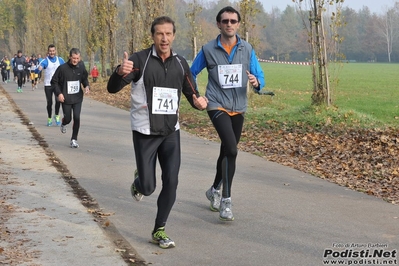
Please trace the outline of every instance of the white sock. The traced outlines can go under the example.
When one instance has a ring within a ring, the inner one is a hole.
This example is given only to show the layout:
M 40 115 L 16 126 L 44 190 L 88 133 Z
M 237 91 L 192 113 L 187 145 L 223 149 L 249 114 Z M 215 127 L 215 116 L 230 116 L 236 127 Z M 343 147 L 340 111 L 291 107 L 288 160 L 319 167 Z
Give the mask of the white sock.
M 219 192 L 219 190 L 216 190 L 212 185 L 212 193 L 217 192 Z

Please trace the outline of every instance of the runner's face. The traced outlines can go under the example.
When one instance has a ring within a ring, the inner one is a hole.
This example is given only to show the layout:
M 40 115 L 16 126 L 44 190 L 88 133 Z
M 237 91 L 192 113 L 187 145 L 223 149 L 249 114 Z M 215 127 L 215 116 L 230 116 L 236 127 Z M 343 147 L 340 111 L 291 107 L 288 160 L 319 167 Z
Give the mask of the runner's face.
M 48 53 L 49 57 L 54 57 L 56 54 L 56 48 L 54 47 L 52 47 L 48 49 Z
M 70 60 L 71 64 L 75 66 L 79 63 L 80 59 L 80 54 L 72 54 L 72 56 L 70 56 Z
M 156 52 L 157 50 L 158 55 L 164 58 L 170 56 L 171 49 L 173 41 L 174 41 L 175 35 L 173 32 L 173 24 L 169 23 L 164 23 L 166 24 L 160 24 L 155 26 L 155 31 L 152 37 L 155 46 Z
M 217 22 L 217 26 L 219 27 L 221 34 L 225 37 L 229 38 L 235 36 L 238 30 L 240 23 L 239 21 L 238 23 L 238 15 L 235 13 L 234 13 L 225 12 L 221 14 L 221 18 L 220 22 Z M 224 21 L 228 21 L 227 24 L 222 22 Z M 236 22 L 234 25 L 232 22 L 232 21 Z

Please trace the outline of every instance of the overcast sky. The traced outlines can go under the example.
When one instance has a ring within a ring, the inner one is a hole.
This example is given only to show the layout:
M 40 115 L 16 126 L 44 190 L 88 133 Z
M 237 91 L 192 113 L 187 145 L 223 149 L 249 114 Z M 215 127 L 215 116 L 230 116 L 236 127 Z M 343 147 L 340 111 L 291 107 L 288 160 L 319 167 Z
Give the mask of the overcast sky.
M 381 13 L 387 7 L 393 7 L 395 2 L 395 0 L 345 0 L 343 6 L 344 7 L 349 7 L 357 11 L 361 9 L 364 6 L 370 7 L 369 8 L 372 13 Z M 291 1 L 293 0 L 259 0 L 263 5 L 264 8 L 266 12 L 270 12 L 272 8 L 273 7 L 277 7 L 281 10 L 283 10 L 289 5 L 295 6 L 295 4 Z

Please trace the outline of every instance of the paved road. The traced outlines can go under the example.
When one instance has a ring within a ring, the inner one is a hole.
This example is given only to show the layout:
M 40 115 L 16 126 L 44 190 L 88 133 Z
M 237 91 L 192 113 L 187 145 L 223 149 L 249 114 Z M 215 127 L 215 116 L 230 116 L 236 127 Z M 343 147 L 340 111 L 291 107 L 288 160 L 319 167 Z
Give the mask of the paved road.
M 125 253 L 126 245 L 117 245 L 124 248 L 116 248 L 112 238 L 108 237 L 108 231 L 112 236 L 115 230 L 112 224 L 107 227 L 107 219 L 91 215 L 89 211 L 75 195 L 69 184 L 62 177 L 53 164 L 56 158 L 47 156 L 52 152 L 44 147 L 32 136 L 37 135 L 32 126 L 28 128 L 26 122 L 21 123 L 20 114 L 5 93 L 0 85 L 0 231 L 0 265 L 24 265 L 28 266 L 39 265 L 43 266 L 50 265 L 64 266 L 77 265 L 93 266 L 104 265 L 122 266 L 126 264 L 121 255 Z M 102 213 L 96 204 L 92 203 L 90 211 Z M 103 231 L 99 225 L 108 229 Z M 68 180 L 73 181 L 69 176 Z
M 26 90 L 22 93 L 16 93 L 16 85 L 12 83 L 3 86 L 22 111 L 28 117 L 56 155 L 91 196 L 97 200 L 104 212 L 115 213 L 110 218 L 111 222 L 146 262 L 152 265 L 227 265 L 321 265 L 332 257 L 322 258 L 326 251 L 339 258 L 346 249 L 352 250 L 352 259 L 356 251 L 366 250 L 361 254 L 370 254 L 377 250 L 389 252 L 384 259 L 396 263 L 396 251 L 399 247 L 399 207 L 381 200 L 334 184 L 244 152 L 239 153 L 232 197 L 235 222 L 219 222 L 218 213 L 209 211 L 205 193 L 212 183 L 216 159 L 219 148 L 217 143 L 200 139 L 182 131 L 182 164 L 177 199 L 167 225 L 167 232 L 177 244 L 176 248 L 164 251 L 149 241 L 155 217 L 158 188 L 155 193 L 138 203 L 131 198 L 129 189 L 135 167 L 128 112 L 87 98 L 83 104 L 79 137 L 80 149 L 70 149 L 69 144 L 71 133 L 70 127 L 65 135 L 61 134 L 59 128 L 46 126 L 45 96 L 41 85 L 37 91 Z M 363 265 L 373 265 L 372 257 L 368 256 L 369 263 Z M 364 259 L 358 256 L 357 260 Z

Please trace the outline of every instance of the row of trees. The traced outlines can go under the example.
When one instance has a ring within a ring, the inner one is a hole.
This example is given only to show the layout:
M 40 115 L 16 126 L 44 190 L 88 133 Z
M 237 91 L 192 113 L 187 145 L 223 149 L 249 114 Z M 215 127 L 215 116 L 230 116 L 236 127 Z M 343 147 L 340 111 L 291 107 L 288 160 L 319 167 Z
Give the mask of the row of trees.
M 100 61 L 104 75 L 108 65 L 115 66 L 123 51 L 133 52 L 147 46 L 150 42 L 149 26 L 154 17 L 166 14 L 175 19 L 178 29 L 174 48 L 189 59 L 193 58 L 199 47 L 217 35 L 219 31 L 215 25 L 216 13 L 223 7 L 229 5 L 237 7 L 242 14 L 241 35 L 255 45 L 259 58 L 292 61 L 310 60 L 309 51 L 309 32 L 305 26 L 310 23 L 307 3 L 313 3 L 313 1 L 294 0 L 295 5 L 287 6 L 285 10 L 274 9 L 269 13 L 265 12 L 260 2 L 253 0 L 230 1 L 226 0 L 211 1 L 197 0 L 22 0 L 0 0 L 0 52 L 11 56 L 20 48 L 26 53 L 45 53 L 49 43 L 56 44 L 59 54 L 66 57 L 70 47 L 79 47 L 83 52 L 84 58 L 92 63 L 96 60 Z M 330 1 L 318 0 L 314 2 L 324 7 L 326 22 L 326 38 L 340 44 L 339 49 L 335 45 L 329 47 L 344 55 L 348 60 L 365 61 L 399 62 L 399 1 L 391 7 L 386 7 L 382 13 L 371 13 L 367 6 L 358 11 L 346 7 L 329 11 Z M 335 14 L 335 20 L 330 18 L 330 14 Z
M 308 59 L 308 34 L 303 25 L 303 19 L 297 8 L 301 1 L 296 0 L 296 5 L 289 6 L 284 10 L 274 9 L 269 13 L 265 12 L 260 2 L 253 0 L 233 2 L 226 0 L 213 1 L 193 0 L 27 0 L 0 0 L 0 15 L 2 19 L 0 26 L 0 52 L 12 55 L 18 48 L 28 52 L 45 52 L 48 43 L 55 43 L 60 53 L 65 54 L 73 46 L 79 47 L 90 56 L 97 54 L 100 58 L 102 53 L 105 61 L 115 61 L 122 50 L 134 51 L 149 43 L 149 26 L 154 16 L 166 14 L 176 19 L 178 30 L 175 48 L 189 58 L 195 56 L 193 37 L 196 37 L 197 48 L 216 36 L 219 32 L 215 26 L 215 17 L 218 10 L 227 5 L 237 6 L 243 16 L 241 27 L 243 37 L 248 32 L 250 42 L 255 46 L 260 57 L 267 59 L 302 61 Z M 339 35 L 343 40 L 341 48 L 347 59 L 361 61 L 399 61 L 399 1 L 391 7 L 384 7 L 384 12 L 379 14 L 373 13 L 366 7 L 358 11 L 346 7 L 341 10 L 342 20 L 345 26 L 340 29 Z

